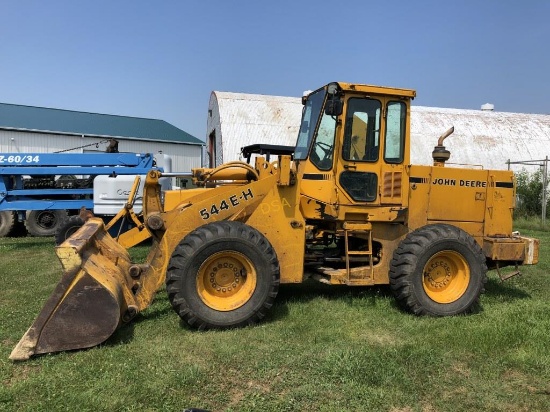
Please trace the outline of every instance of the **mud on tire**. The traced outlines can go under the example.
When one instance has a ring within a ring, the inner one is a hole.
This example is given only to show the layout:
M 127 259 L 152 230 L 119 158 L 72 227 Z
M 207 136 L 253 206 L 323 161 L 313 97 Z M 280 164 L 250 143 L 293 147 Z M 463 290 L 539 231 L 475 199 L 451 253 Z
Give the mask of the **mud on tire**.
M 257 230 L 240 222 L 224 221 L 211 223 L 200 227 L 187 235 L 175 249 L 168 266 L 166 283 L 168 295 L 173 308 L 185 322 L 197 329 L 222 329 L 253 324 L 262 319 L 271 307 L 277 294 L 280 280 L 280 269 L 275 251 L 267 239 Z
M 486 281 L 487 266 L 484 254 L 477 242 L 468 234 L 455 226 L 444 224 L 435 224 L 420 228 L 408 234 L 395 251 L 390 264 L 390 285 L 394 295 L 402 308 L 417 315 L 447 316 L 472 312 L 477 306 Z

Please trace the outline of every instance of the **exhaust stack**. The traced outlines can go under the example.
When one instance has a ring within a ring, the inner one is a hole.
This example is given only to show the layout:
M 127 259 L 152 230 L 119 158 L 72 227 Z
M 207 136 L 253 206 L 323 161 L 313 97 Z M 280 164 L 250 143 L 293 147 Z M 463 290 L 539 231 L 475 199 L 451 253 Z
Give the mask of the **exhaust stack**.
M 450 151 L 446 150 L 445 146 L 443 146 L 443 142 L 445 138 L 446 138 L 454 132 L 454 126 L 449 129 L 442 135 L 439 137 L 437 145 L 434 149 L 432 153 L 432 157 L 434 161 L 434 166 L 444 167 L 446 162 L 450 157 Z

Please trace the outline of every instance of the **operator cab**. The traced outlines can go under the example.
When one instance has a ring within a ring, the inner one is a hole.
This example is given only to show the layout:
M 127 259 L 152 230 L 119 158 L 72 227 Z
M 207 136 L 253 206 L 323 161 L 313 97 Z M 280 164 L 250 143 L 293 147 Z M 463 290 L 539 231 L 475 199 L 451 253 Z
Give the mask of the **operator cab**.
M 311 211 L 312 217 L 327 218 L 326 213 L 336 219 L 338 206 L 402 204 L 402 182 L 404 166 L 410 163 L 408 114 L 411 100 L 416 95 L 413 90 L 341 83 L 331 83 L 303 97 L 302 121 L 294 154 L 298 175 L 302 180 L 302 195 L 315 201 L 322 213 Z

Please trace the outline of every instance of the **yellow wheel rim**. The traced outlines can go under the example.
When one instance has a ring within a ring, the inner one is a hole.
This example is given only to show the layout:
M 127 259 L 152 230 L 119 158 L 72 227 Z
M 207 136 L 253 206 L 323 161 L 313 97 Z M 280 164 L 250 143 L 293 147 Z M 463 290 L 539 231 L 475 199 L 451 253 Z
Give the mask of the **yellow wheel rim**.
M 425 265 L 423 272 L 423 287 L 428 296 L 437 303 L 451 303 L 459 299 L 466 291 L 470 282 L 470 269 L 466 261 L 462 255 L 456 252 L 447 250 L 439 252 L 432 256 Z
M 233 251 L 226 251 L 217 253 L 209 257 L 201 266 L 197 274 L 197 292 L 204 303 L 211 308 L 218 311 L 228 311 L 236 309 L 244 305 L 250 298 L 255 291 L 257 280 L 257 274 L 250 260 L 243 254 Z

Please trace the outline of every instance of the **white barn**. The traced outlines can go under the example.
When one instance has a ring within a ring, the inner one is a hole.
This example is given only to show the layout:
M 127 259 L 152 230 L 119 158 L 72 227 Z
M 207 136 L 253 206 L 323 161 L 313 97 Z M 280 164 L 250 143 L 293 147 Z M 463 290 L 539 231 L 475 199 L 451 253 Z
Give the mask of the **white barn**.
M 258 143 L 267 143 L 277 145 L 294 145 L 297 137 L 301 119 L 302 104 L 300 98 L 276 96 L 212 91 L 210 98 L 207 123 L 206 150 L 206 160 L 205 165 L 216 166 L 228 161 L 238 160 L 242 146 Z
M 456 129 L 453 134 L 445 140 L 444 144 L 451 153 L 449 164 L 479 165 L 489 169 L 507 169 L 507 161 L 543 160 L 550 152 L 550 115 L 528 114 L 475 110 L 455 109 L 411 106 L 411 163 L 428 165 L 433 162 L 431 154 L 439 136 L 452 126 Z M 212 91 L 210 100 L 207 123 L 207 157 L 205 164 L 218 165 L 225 162 L 239 159 L 241 147 L 256 143 L 263 143 L 294 146 L 297 138 L 302 109 L 301 98 Z

